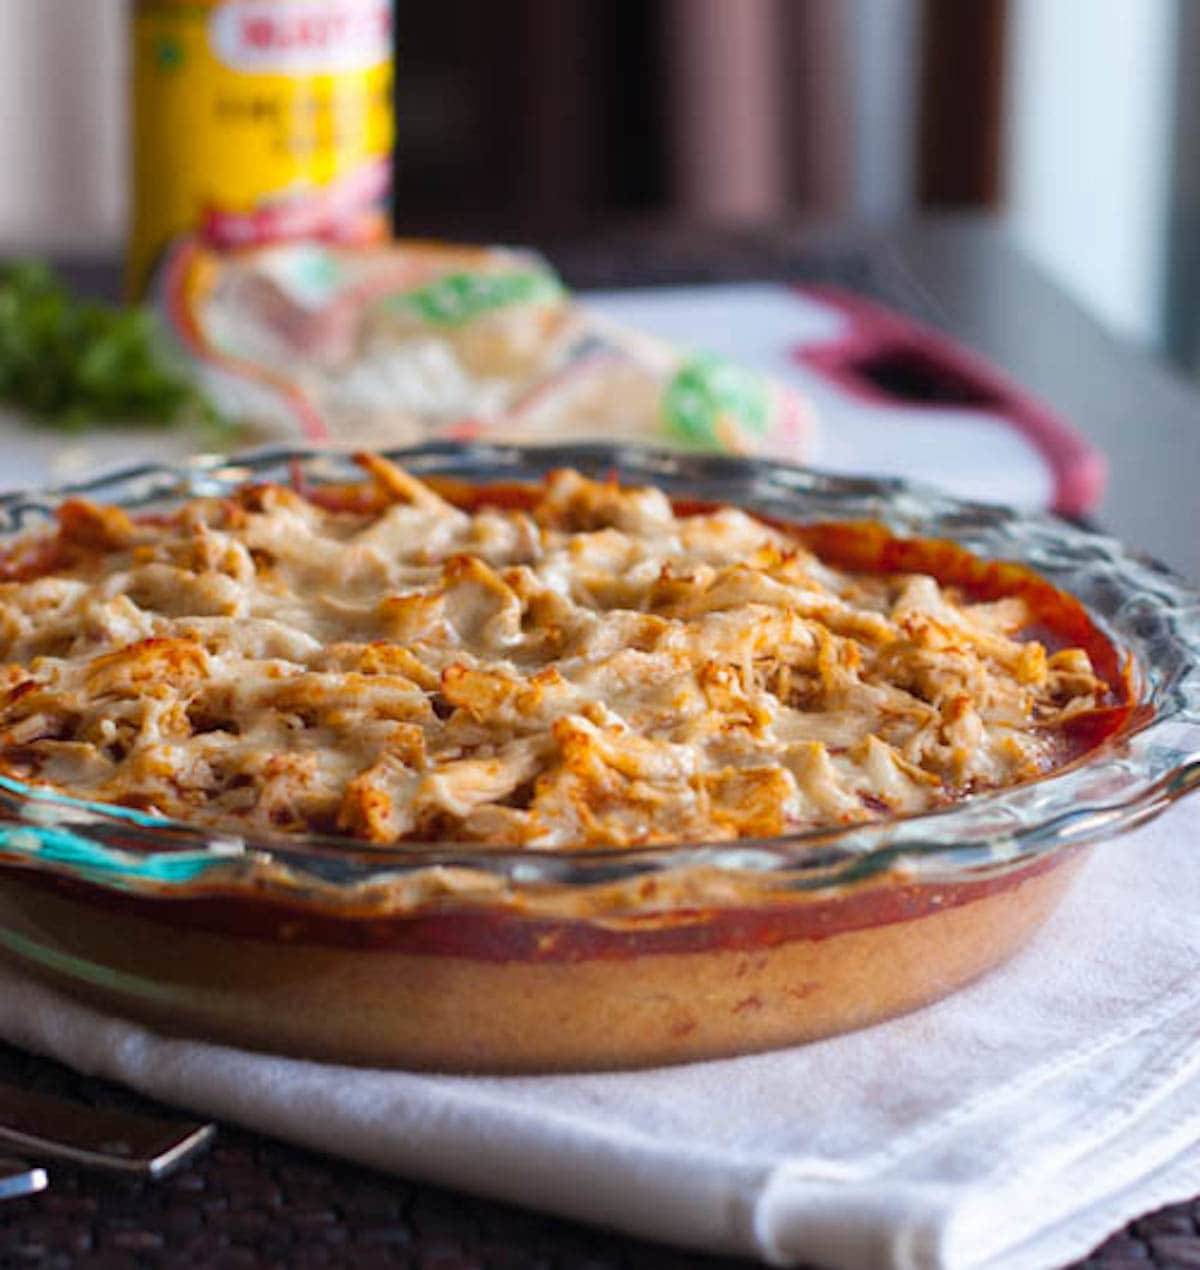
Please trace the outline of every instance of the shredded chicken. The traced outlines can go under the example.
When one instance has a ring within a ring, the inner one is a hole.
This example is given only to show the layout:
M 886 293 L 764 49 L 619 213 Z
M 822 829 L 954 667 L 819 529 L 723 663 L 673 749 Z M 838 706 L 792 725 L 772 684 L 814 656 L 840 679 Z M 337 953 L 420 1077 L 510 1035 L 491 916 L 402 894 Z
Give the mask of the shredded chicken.
M 1021 634 L 1029 622 L 1020 597 L 973 604 L 928 575 L 847 574 L 816 559 L 793 537 L 732 507 L 681 516 L 661 492 L 589 480 L 572 470 L 553 473 L 526 509 L 501 505 L 463 510 L 383 458 L 363 458 L 371 486 L 340 505 L 279 486 L 253 486 L 228 499 L 196 499 L 170 518 L 140 519 L 75 500 L 64 505 L 53 543 L 20 546 L 20 558 L 47 560 L 39 575 L 0 586 L 0 764 L 10 773 L 87 797 L 226 828 L 339 833 L 374 842 L 459 840 L 547 849 L 760 837 L 920 812 L 975 792 L 1037 777 L 1059 760 L 1061 723 L 1105 704 L 1108 688 L 1078 647 L 1051 652 Z

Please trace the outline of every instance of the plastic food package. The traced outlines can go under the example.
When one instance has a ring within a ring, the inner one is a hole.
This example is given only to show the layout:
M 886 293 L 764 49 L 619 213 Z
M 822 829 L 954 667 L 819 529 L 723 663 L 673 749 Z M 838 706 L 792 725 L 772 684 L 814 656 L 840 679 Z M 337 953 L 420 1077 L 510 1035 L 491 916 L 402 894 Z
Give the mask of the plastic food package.
M 574 299 L 543 260 L 531 252 L 411 241 L 360 247 L 308 242 L 222 252 L 189 238 L 172 249 L 155 281 L 153 296 L 217 404 L 267 438 L 380 446 L 409 444 L 432 438 L 548 442 L 589 438 L 639 440 L 681 448 L 803 458 L 810 452 L 815 423 L 810 406 L 795 390 L 734 363 L 607 322 Z

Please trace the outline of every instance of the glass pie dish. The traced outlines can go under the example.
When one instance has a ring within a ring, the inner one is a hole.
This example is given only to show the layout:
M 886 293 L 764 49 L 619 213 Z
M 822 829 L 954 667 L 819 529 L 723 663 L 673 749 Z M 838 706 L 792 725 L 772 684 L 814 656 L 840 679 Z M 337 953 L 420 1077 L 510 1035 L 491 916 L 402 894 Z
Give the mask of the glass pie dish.
M 1040 779 L 973 796 L 932 812 L 763 839 L 619 849 L 513 849 L 446 841 L 383 846 L 319 835 L 227 833 L 0 777 L 0 953 L 62 988 L 172 1031 L 316 1059 L 449 1070 L 526 1071 L 641 1066 L 761 1050 L 847 1031 L 936 1000 L 1006 959 L 1047 919 L 1096 843 L 1140 824 L 1200 783 L 1200 597 L 1171 575 L 1106 538 L 1054 520 L 956 500 L 898 482 L 839 478 L 773 462 L 598 444 L 550 447 L 436 444 L 387 454 L 415 477 L 443 476 L 481 486 L 533 482 L 557 467 L 658 487 L 682 503 L 731 504 L 778 524 L 881 524 L 891 540 L 949 540 L 981 560 L 1018 563 L 1080 601 L 1122 670 L 1128 696 L 1118 724 L 1071 762 Z M 348 454 L 278 450 L 240 459 L 202 458 L 182 467 L 141 466 L 79 487 L 0 499 L 0 544 L 51 520 L 63 499 L 83 495 L 139 515 L 163 514 L 191 497 L 227 494 L 250 481 L 341 485 L 359 475 Z

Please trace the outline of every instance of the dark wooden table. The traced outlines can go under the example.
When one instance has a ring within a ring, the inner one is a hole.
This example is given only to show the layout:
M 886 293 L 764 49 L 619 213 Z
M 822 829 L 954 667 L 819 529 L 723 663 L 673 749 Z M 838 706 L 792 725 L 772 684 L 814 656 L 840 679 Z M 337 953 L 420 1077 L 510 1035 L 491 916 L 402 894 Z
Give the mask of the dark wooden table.
M 645 228 L 549 249 L 569 281 L 580 287 L 749 279 L 827 281 L 853 287 L 943 329 L 993 359 L 1071 418 L 1111 455 L 1114 480 L 1099 516 L 1105 526 L 1195 578 L 1200 570 L 1200 397 L 1154 360 L 1104 330 L 1006 243 L 1002 230 L 990 222 L 970 219 L 923 223 L 886 234 L 806 228 L 721 233 Z M 56 1166 L 48 1194 L 0 1205 L 0 1267 L 131 1269 L 135 1267 L 412 1267 L 425 1270 L 631 1270 L 635 1268 L 745 1270 L 753 1264 L 678 1251 L 376 1173 L 223 1126 L 216 1149 L 183 1174 L 157 1184 L 117 1181 Z M 1199 1198 L 1144 1217 L 1114 1235 L 1079 1265 L 1117 1270 L 1154 1266 L 1200 1267 Z M 0 1045 L 0 1077 L 104 1105 L 135 1105 L 131 1095 Z M 95 289 L 110 290 L 117 275 L 111 262 L 74 262 L 74 276 Z

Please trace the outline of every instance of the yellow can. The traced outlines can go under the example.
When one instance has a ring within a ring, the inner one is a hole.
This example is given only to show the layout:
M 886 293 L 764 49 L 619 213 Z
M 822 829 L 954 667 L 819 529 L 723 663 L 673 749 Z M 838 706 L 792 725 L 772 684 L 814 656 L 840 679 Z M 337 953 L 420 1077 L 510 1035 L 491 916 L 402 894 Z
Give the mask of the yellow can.
M 234 247 L 306 238 L 356 243 L 384 236 L 393 131 L 391 35 L 391 0 L 133 0 L 133 203 L 127 274 L 131 293 L 140 294 L 166 244 L 181 235 L 198 234 L 211 246 Z

